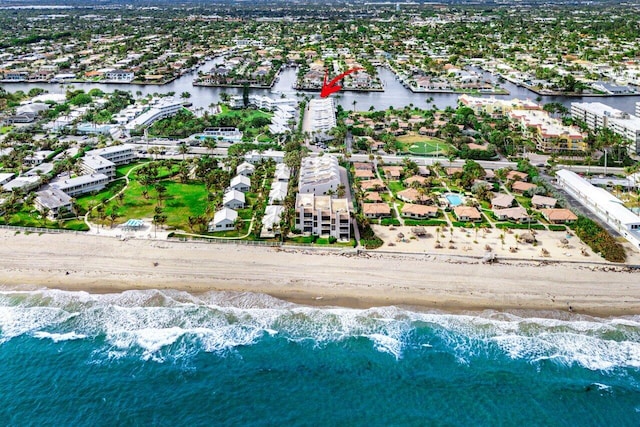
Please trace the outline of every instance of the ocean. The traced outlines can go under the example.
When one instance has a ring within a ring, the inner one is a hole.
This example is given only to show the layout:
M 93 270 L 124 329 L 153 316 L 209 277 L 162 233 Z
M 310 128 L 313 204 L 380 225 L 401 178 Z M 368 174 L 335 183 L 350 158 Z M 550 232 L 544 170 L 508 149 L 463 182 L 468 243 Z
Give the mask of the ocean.
M 258 294 L 218 292 L 195 295 L 178 291 L 133 291 L 104 295 L 43 289 L 34 291 L 0 291 L 0 425 L 7 426 L 284 426 L 640 426 L 640 316 L 604 319 L 564 313 L 526 314 L 491 312 L 456 314 L 389 307 L 367 309 L 327 308 L 302 306 Z

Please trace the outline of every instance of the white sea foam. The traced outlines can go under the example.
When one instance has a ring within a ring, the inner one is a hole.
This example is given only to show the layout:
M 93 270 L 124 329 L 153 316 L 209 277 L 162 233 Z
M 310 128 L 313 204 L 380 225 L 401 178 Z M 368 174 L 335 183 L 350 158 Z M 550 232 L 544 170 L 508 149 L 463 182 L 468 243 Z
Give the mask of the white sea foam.
M 610 319 L 584 317 L 564 319 L 521 317 L 515 314 L 492 312 L 460 315 L 409 311 L 395 307 L 372 308 L 367 310 L 300 306 L 260 294 L 225 292 L 209 292 L 199 296 L 180 291 L 130 291 L 117 294 L 94 295 L 83 292 L 45 290 L 34 291 L 0 291 L 0 343 L 24 334 L 58 341 L 103 336 L 105 341 L 104 353 L 116 358 L 129 353 L 162 362 L 169 351 L 173 357 L 204 351 L 223 354 L 242 346 L 252 345 L 268 336 L 321 346 L 328 343 L 361 337 L 371 340 L 376 350 L 401 359 L 408 348 L 427 348 L 431 351 L 450 352 L 462 363 L 472 363 L 475 358 L 507 357 L 537 363 L 544 361 L 567 365 L 575 365 L 594 370 L 610 370 L 618 367 L 640 369 L 640 316 Z
M 61 333 L 53 333 L 42 331 L 38 331 L 33 333 L 33 337 L 41 339 L 49 339 L 55 342 L 67 341 L 74 340 L 83 339 L 87 337 L 87 336 L 83 334 L 79 334 L 75 332 Z

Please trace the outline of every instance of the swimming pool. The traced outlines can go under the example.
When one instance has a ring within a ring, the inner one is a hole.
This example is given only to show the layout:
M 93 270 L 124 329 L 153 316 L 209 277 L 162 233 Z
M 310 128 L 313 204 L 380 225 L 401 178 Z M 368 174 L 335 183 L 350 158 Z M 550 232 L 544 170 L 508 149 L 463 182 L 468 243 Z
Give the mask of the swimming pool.
M 449 203 L 452 207 L 458 206 L 463 204 L 463 200 L 462 199 L 458 194 L 454 194 L 450 193 L 451 194 L 446 194 L 445 196 Z

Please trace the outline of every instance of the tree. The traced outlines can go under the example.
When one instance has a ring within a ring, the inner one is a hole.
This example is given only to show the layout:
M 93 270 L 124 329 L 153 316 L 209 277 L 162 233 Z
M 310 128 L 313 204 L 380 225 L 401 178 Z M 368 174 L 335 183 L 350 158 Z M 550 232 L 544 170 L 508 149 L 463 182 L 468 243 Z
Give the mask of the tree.
M 181 93 L 180 98 L 185 100 L 190 98 L 191 96 L 190 92 L 186 91 L 185 91 Z

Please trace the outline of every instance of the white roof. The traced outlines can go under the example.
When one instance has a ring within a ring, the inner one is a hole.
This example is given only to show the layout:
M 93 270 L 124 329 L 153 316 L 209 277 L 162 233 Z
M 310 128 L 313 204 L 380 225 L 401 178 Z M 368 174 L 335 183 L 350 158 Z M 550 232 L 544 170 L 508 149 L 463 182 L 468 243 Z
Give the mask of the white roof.
M 246 161 L 245 161 L 238 166 L 236 170 L 237 173 L 241 173 L 239 172 L 242 171 L 248 170 L 253 171 L 255 170 L 255 166 L 252 164 Z
M 236 175 L 235 177 L 231 179 L 230 184 L 231 188 L 232 187 L 239 184 L 243 184 L 249 186 L 251 185 L 251 179 L 243 175 Z
M 284 206 L 278 205 L 268 205 L 265 210 L 264 217 L 263 215 L 262 222 L 263 228 L 272 228 L 275 224 L 279 224 L 281 220 L 282 213 L 284 212 Z
M 115 166 L 115 164 L 101 156 L 86 155 L 82 158 L 82 162 L 88 167 L 94 170 L 103 168 L 108 167 Z
M 275 181 L 277 182 L 273 182 L 271 189 L 269 193 L 269 197 L 268 199 L 270 203 L 271 203 L 277 200 L 281 201 L 285 199 L 287 195 L 288 191 L 288 182 L 279 182 Z
M 244 193 L 234 189 L 230 190 L 229 190 L 224 194 L 223 199 L 223 204 L 225 204 L 232 201 L 238 201 L 244 204 L 245 202 L 245 197 Z
M 580 176 L 569 170 L 562 169 L 556 172 L 556 176 L 568 183 L 568 185 L 584 196 L 589 198 L 597 205 L 607 212 L 610 216 L 614 217 L 623 224 L 640 224 L 640 217 L 632 212 L 624 206 L 623 202 L 610 193 L 603 189 L 594 186 Z
M 216 224 L 227 221 L 233 222 L 237 219 L 238 215 L 236 211 L 232 209 L 228 208 L 223 208 L 215 213 L 213 221 L 214 224 Z

